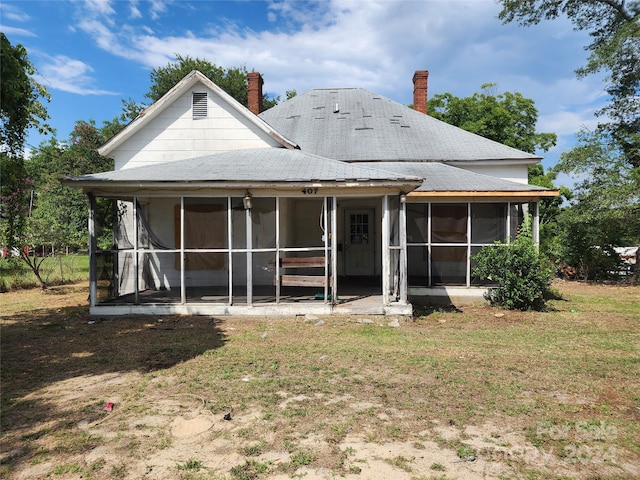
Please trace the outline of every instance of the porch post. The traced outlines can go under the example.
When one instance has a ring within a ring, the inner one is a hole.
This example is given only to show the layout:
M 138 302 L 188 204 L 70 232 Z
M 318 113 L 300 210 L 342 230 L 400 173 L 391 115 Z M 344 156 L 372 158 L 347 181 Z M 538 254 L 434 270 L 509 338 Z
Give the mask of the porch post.
M 338 240 L 337 231 L 337 197 L 332 197 L 331 216 L 331 289 L 331 304 L 337 304 L 337 285 L 338 281 L 337 272 L 337 244 Z
M 407 272 L 407 246 L 406 223 L 406 196 L 402 194 L 399 205 L 399 223 L 400 245 L 400 303 L 406 304 L 408 300 L 407 295 L 407 287 L 408 283 Z
M 89 216 L 88 220 L 89 238 L 89 269 L 90 303 L 90 307 L 92 308 L 96 305 L 97 299 L 97 275 L 96 252 L 97 246 L 95 222 L 95 211 L 96 203 L 95 198 L 92 193 L 88 193 L 89 205 Z
M 179 197 L 181 201 L 180 210 L 180 264 L 181 304 L 186 304 L 185 267 L 185 207 L 184 196 Z
M 233 304 L 233 256 L 232 250 L 233 246 L 233 232 L 232 209 L 232 197 L 227 196 L 227 213 L 228 235 L 227 243 L 228 247 L 228 304 L 231 305 Z
M 507 202 L 507 208 L 506 229 L 506 243 L 508 244 L 510 243 L 511 235 L 511 202 Z
M 329 259 L 328 257 L 329 249 L 329 241 L 327 216 L 328 214 L 328 198 L 325 196 L 323 199 L 323 209 L 324 215 L 322 228 L 324 233 L 324 275 L 325 279 L 324 286 L 324 304 L 329 303 L 329 281 L 328 263 Z
M 389 240 L 389 207 L 388 196 L 384 194 L 382 205 L 382 243 L 381 241 L 382 249 L 382 286 L 383 304 L 388 306 L 390 302 L 389 299 L 390 269 Z
M 539 247 L 540 238 L 539 233 L 540 224 L 539 213 L 539 202 L 533 202 L 533 218 L 532 233 L 534 244 Z
M 276 233 L 276 241 L 275 264 L 275 278 L 276 300 L 276 304 L 280 304 L 280 293 L 281 289 L 280 278 L 280 260 L 279 262 L 280 247 L 280 197 L 278 195 L 275 199 L 276 203 L 276 217 L 275 221 L 276 223 L 275 227 Z
M 427 251 L 427 257 L 428 279 L 428 287 L 432 287 L 432 254 L 431 256 L 432 248 L 432 234 L 431 236 L 432 228 L 432 203 L 429 201 L 427 211 L 427 244 L 428 242 Z
M 246 283 L 247 303 L 248 307 L 252 305 L 253 296 L 252 265 L 252 229 L 251 208 L 245 209 L 246 215 L 246 246 L 247 250 L 246 255 Z
M 138 245 L 138 236 L 139 238 L 138 226 L 137 196 L 133 196 L 133 227 L 134 240 L 133 244 L 134 250 L 134 304 L 139 304 L 139 268 Z
M 466 276 L 466 287 L 469 288 L 471 284 L 471 234 L 472 236 L 471 227 L 471 202 L 467 202 L 467 253 Z

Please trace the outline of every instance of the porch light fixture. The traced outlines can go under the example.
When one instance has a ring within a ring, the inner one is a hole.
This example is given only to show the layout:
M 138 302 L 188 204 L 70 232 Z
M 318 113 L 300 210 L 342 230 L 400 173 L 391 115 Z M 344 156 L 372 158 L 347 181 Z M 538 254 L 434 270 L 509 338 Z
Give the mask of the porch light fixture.
M 406 194 L 402 194 L 401 196 L 400 194 L 400 202 L 402 203 L 406 203 L 407 198 Z
M 252 207 L 252 196 L 249 191 L 247 191 L 243 199 L 243 205 L 245 210 L 250 210 Z

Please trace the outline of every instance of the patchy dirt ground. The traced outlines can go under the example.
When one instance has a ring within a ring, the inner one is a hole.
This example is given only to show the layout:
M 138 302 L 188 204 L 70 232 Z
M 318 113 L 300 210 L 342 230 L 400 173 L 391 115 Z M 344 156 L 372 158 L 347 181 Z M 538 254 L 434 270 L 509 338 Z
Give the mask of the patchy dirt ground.
M 640 399 L 637 394 L 639 287 L 598 287 L 564 282 L 559 287 L 564 297 L 550 313 L 504 312 L 487 307 L 471 307 L 453 311 L 429 311 L 412 322 L 397 323 L 388 318 L 290 318 L 132 317 L 112 319 L 88 317 L 85 286 L 59 287 L 48 292 L 24 291 L 2 294 L 2 436 L 0 477 L 9 479 L 72 478 L 214 479 L 291 478 L 319 479 L 345 478 L 359 479 L 640 478 L 640 448 L 636 437 L 640 429 Z M 539 337 L 561 335 L 568 325 L 577 330 L 575 336 L 542 342 Z M 600 356 L 593 361 L 571 356 L 571 346 Z M 540 350 L 518 354 L 520 344 Z M 605 332 L 593 342 L 592 335 L 601 330 Z

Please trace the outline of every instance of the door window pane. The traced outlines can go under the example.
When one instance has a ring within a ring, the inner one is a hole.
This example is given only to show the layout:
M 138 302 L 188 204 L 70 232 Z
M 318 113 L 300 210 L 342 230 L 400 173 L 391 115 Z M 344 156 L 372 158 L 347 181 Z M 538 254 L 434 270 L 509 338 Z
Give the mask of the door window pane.
M 369 243 L 369 218 L 368 214 L 350 214 L 350 243 L 353 245 L 361 244 L 363 245 Z

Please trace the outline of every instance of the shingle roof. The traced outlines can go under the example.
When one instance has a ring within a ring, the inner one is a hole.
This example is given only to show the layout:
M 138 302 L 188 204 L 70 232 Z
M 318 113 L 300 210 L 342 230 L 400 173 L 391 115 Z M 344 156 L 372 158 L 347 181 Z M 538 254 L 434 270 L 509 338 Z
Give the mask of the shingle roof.
M 422 185 L 414 191 L 419 192 L 428 192 L 432 191 L 453 192 L 459 191 L 468 192 L 544 192 L 549 190 L 542 187 L 502 179 L 469 171 L 464 169 L 439 163 L 413 162 L 365 162 L 358 165 L 389 170 L 402 174 L 420 177 L 424 179 Z
M 281 134 L 295 142 L 304 151 L 325 157 L 346 161 L 437 161 L 520 160 L 537 163 L 540 157 L 509 147 L 468 132 L 361 88 L 342 88 L 338 89 L 315 89 L 297 96 L 262 113 L 260 117 Z
M 67 178 L 67 183 L 106 182 L 272 182 L 348 181 L 389 180 L 403 182 L 414 185 L 418 184 L 421 178 L 401 173 L 328 159 L 300 151 L 281 148 L 262 148 L 231 151 L 212 155 L 160 164 Z

